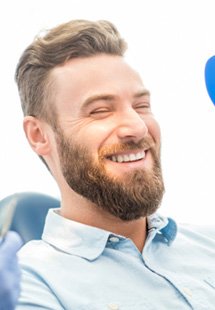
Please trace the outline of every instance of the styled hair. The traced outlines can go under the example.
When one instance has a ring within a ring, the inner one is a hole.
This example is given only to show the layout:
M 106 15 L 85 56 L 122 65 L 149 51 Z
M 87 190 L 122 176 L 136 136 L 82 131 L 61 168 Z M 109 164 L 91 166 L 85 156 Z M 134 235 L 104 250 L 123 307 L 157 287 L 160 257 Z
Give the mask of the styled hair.
M 60 25 L 46 32 L 44 36 L 38 36 L 26 49 L 23 53 L 16 68 L 15 79 L 17 83 L 23 111 L 24 115 L 30 115 L 44 120 L 53 125 L 55 109 L 53 105 L 50 109 L 50 102 L 53 97 L 54 90 L 51 79 L 49 79 L 50 72 L 53 68 L 66 62 L 71 59 L 76 58 L 88 57 L 103 53 L 114 55 L 123 56 L 128 46 L 114 25 L 108 21 L 103 21 L 73 20 Z

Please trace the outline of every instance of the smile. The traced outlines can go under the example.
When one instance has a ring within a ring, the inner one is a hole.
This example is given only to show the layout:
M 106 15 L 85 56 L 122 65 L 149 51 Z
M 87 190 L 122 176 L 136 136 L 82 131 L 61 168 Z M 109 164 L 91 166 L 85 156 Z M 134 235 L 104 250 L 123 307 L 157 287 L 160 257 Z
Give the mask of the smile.
M 145 158 L 146 154 L 145 151 L 140 151 L 137 153 L 124 154 L 114 155 L 110 156 L 108 159 L 114 162 L 120 162 L 118 163 L 128 162 L 132 162 L 140 160 Z

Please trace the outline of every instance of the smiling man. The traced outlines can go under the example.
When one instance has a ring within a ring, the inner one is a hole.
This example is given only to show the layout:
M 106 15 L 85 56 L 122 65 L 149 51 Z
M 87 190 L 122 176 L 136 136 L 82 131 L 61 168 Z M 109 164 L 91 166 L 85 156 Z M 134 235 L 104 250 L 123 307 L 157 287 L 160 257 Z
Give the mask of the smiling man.
M 122 57 L 117 55 L 107 55 L 103 53 L 86 58 L 72 59 L 65 64 L 54 69 L 51 73 L 50 77 L 53 81 L 56 90 L 55 99 L 56 118 L 53 125 L 53 137 L 55 141 L 56 157 L 59 157 L 58 168 L 59 172 L 55 174 L 63 196 L 70 198 L 72 191 L 79 194 L 77 204 L 78 210 L 71 216 L 71 208 L 62 202 L 61 214 L 66 217 L 83 222 L 82 216 L 87 217 L 83 208 L 86 204 L 87 212 L 91 212 L 90 218 L 96 218 L 98 209 L 103 218 L 103 228 L 110 228 L 114 220 L 113 216 L 124 221 L 140 219 L 140 227 L 144 229 L 146 219 L 141 218 L 153 213 L 157 208 L 161 200 L 163 192 L 163 184 L 161 176 L 159 155 L 160 145 L 160 136 L 158 124 L 155 120 L 151 111 L 149 94 L 146 90 L 138 74 L 127 65 Z M 32 118 L 27 117 L 25 121 L 25 128 L 31 132 Z M 82 196 L 86 198 L 84 205 Z M 49 162 L 50 168 L 53 163 Z M 32 124 L 35 126 L 35 119 Z M 34 126 L 33 135 L 36 128 Z
M 153 115 L 150 102 L 150 95 L 138 73 L 126 63 L 124 56 L 126 45 L 114 25 L 106 21 L 93 22 L 84 20 L 75 20 L 59 26 L 47 32 L 44 37 L 39 37 L 24 51 L 17 68 L 16 77 L 24 114 L 24 129 L 28 140 L 32 148 L 41 158 L 48 168 L 58 184 L 61 194 L 61 208 L 50 210 L 47 217 L 42 240 L 29 242 L 20 253 L 23 276 L 22 291 L 18 309 L 140 309 L 213 309 L 215 301 L 214 277 L 215 273 L 214 262 L 215 247 L 214 237 L 209 229 L 196 233 L 186 227 L 177 227 L 173 220 L 160 216 L 156 212 L 161 202 L 164 191 L 160 160 L 160 131 L 159 126 Z M 198 264 L 193 263 L 197 256 L 199 260 Z M 212 267 L 214 273 L 211 277 Z

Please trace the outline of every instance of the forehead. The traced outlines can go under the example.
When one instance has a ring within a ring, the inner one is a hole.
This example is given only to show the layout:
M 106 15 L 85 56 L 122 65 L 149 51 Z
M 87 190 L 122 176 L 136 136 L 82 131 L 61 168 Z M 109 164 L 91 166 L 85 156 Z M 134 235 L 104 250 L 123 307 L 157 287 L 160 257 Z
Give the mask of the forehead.
M 105 94 L 120 97 L 133 96 L 133 94 L 140 92 L 145 88 L 139 74 L 126 63 L 123 57 L 108 55 L 98 55 L 93 57 L 73 59 L 64 64 L 53 69 L 51 73 L 51 78 L 54 83 L 55 93 L 55 102 L 56 106 L 62 108 L 60 109 L 66 108 L 70 105 L 77 108 L 81 107 L 82 103 L 87 100 L 87 98 L 94 95 Z

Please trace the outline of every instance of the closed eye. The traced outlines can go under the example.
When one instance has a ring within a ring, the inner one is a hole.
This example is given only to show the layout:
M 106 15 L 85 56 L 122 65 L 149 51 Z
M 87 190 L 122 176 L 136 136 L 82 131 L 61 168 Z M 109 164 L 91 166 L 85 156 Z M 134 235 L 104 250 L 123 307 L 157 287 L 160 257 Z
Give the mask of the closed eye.
M 151 107 L 147 104 L 143 104 L 139 105 L 135 107 L 136 109 L 143 108 L 149 108 Z
M 134 108 L 135 110 L 142 111 L 150 111 L 151 108 L 149 103 L 140 103 L 142 104 L 135 105 Z
M 107 113 L 110 111 L 107 109 L 101 108 L 103 109 L 97 109 L 90 112 L 91 115 L 96 114 L 103 113 Z
M 97 119 L 101 119 L 105 118 L 109 116 L 111 112 L 111 110 L 107 108 L 97 108 L 99 109 L 92 110 L 89 114 L 91 117 Z

